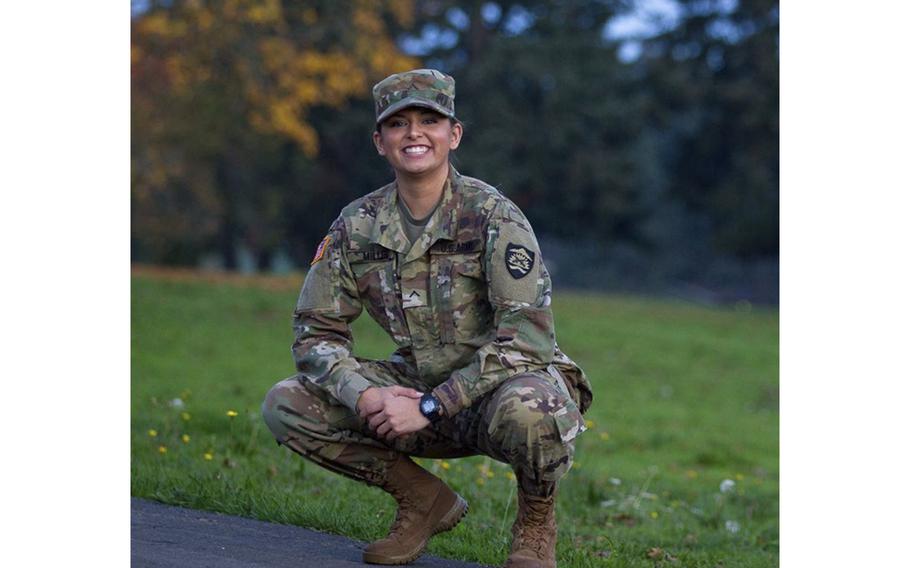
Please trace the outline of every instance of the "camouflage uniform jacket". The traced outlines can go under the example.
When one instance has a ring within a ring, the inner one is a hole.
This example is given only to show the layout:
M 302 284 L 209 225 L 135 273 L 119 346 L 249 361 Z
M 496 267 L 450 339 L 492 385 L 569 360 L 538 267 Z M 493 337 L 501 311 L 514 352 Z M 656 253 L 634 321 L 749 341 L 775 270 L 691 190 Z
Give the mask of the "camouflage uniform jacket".
M 590 386 L 581 369 L 557 348 L 551 309 L 551 282 L 530 225 L 519 209 L 495 188 L 450 169 L 442 200 L 417 241 L 410 245 L 401 226 L 394 182 L 355 201 L 344 208 L 319 246 L 297 302 L 294 319 L 295 339 L 292 350 L 300 377 L 319 386 L 353 410 L 362 391 L 373 385 L 357 371 L 360 364 L 352 355 L 353 339 L 349 325 L 365 307 L 372 318 L 389 334 L 398 347 L 390 361 L 405 365 L 409 375 L 416 376 L 439 398 L 450 417 L 513 376 L 532 371 L 550 372 L 565 388 L 584 412 L 592 399 Z

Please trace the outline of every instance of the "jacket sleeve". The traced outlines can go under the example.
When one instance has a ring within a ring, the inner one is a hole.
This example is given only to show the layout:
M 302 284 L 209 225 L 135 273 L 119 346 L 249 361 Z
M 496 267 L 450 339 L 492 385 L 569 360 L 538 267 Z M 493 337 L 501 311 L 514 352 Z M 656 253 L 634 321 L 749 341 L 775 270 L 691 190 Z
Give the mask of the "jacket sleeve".
M 542 261 L 538 244 L 529 223 L 519 209 L 512 203 L 505 200 L 494 209 L 487 230 L 484 260 L 489 300 L 494 309 L 494 322 L 496 333 L 494 340 L 480 347 L 468 365 L 453 372 L 448 380 L 435 388 L 433 392 L 440 400 L 448 416 L 452 416 L 515 375 L 547 368 L 553 360 L 555 349 L 555 336 L 551 304 L 551 284 L 549 275 Z
M 354 278 L 344 252 L 345 230 L 343 219 L 339 217 L 318 247 L 298 299 L 293 320 L 295 336 L 292 351 L 299 377 L 319 387 L 352 410 L 356 412 L 356 403 L 361 393 L 373 385 L 358 372 L 360 365 L 352 355 L 353 345 L 350 323 L 360 315 L 362 307 Z

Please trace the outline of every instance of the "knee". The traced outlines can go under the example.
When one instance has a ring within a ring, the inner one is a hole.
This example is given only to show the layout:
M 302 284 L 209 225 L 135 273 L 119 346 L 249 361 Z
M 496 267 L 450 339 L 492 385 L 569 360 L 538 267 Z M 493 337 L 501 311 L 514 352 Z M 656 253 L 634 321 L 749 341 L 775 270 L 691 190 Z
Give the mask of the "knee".
M 506 392 L 502 393 L 493 418 L 490 422 L 490 434 L 506 446 L 516 449 L 551 442 L 559 442 L 561 438 L 555 414 L 563 409 L 565 401 L 551 385 L 535 377 L 512 379 Z
M 303 388 L 295 378 L 283 380 L 272 387 L 266 395 L 261 406 L 261 413 L 264 421 L 278 442 L 286 441 L 288 430 L 288 425 L 293 415 L 298 414 L 295 410 L 295 400 L 299 395 L 299 390 Z
M 546 410 L 521 404 L 512 404 L 502 412 L 502 416 L 495 428 L 494 436 L 499 438 L 504 447 L 514 450 L 520 450 L 560 441 L 560 437 L 555 418 Z

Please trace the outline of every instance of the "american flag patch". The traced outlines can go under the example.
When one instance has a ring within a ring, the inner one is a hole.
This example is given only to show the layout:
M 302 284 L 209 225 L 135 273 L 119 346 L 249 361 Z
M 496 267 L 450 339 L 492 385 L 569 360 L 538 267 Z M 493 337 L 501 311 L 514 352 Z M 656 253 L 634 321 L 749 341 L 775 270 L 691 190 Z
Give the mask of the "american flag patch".
M 317 248 L 315 255 L 313 259 L 310 264 L 311 266 L 313 265 L 323 258 L 326 248 L 330 244 L 331 240 L 331 236 L 326 236 L 321 242 Z

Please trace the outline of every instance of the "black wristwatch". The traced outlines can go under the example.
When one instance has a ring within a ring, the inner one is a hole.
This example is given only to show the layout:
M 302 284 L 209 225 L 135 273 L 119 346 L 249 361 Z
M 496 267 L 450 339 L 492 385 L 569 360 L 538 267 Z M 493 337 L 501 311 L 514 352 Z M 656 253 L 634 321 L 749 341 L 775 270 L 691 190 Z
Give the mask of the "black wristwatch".
M 442 418 L 443 412 L 442 405 L 438 398 L 431 393 L 425 393 L 420 400 L 419 407 L 421 414 L 426 417 L 432 424 Z

